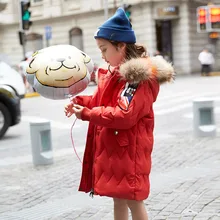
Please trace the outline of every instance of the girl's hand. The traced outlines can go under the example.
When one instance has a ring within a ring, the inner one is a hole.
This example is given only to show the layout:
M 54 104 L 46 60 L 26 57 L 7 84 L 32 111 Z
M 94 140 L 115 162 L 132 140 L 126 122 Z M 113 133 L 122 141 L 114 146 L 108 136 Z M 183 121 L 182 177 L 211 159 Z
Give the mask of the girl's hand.
M 84 107 L 77 104 L 74 104 L 73 106 L 73 110 L 75 114 L 75 116 L 79 119 L 81 119 L 81 114 L 83 110 Z
M 68 117 L 72 116 L 73 113 L 74 115 L 74 110 L 73 109 L 74 103 L 72 102 L 68 104 L 65 106 L 65 107 L 64 111 L 66 116 Z

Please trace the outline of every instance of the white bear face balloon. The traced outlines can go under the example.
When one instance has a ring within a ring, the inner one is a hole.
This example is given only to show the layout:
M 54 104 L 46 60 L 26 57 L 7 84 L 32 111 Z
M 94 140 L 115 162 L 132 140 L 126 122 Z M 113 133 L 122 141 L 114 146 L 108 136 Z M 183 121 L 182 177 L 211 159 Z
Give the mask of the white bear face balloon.
M 56 45 L 37 51 L 33 54 L 28 66 L 26 70 L 26 76 L 27 80 L 35 89 L 38 93 L 47 98 L 54 99 L 63 99 L 76 95 L 84 90 L 87 86 L 90 80 L 90 74 L 92 73 L 94 66 L 92 61 L 90 57 L 86 54 L 75 47 L 70 45 Z

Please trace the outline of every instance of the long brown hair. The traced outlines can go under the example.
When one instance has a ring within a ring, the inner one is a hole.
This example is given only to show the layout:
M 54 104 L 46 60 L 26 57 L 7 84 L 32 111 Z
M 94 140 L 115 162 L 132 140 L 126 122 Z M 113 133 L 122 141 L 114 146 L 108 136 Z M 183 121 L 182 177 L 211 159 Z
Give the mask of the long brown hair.
M 132 44 L 127 43 L 126 46 L 126 51 L 125 60 L 129 60 L 133 58 L 146 57 L 147 57 L 147 51 L 145 47 L 143 45 L 137 44 L 132 43 Z M 112 45 L 116 47 L 117 50 L 119 43 L 120 45 L 120 42 L 110 41 Z

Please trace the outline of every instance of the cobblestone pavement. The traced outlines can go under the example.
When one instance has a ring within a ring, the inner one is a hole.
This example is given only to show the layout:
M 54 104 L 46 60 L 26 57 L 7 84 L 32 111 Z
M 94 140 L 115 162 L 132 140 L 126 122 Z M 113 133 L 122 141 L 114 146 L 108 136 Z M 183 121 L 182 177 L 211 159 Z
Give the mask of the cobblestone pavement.
M 190 109 L 192 96 L 206 92 L 216 93 L 215 97 L 219 100 L 219 78 L 199 78 L 191 79 L 184 78 L 173 85 L 171 92 L 167 93 L 158 104 L 155 131 L 155 142 L 152 161 L 151 184 L 151 193 L 145 203 L 149 216 L 149 220 L 220 220 L 220 130 L 215 138 L 194 138 L 192 132 L 192 113 Z M 81 165 L 70 144 L 69 129 L 65 123 L 70 123 L 60 116 L 57 111 L 63 111 L 63 105 L 39 98 L 34 101 L 28 100 L 23 103 L 25 107 L 23 120 L 29 119 L 27 116 L 38 116 L 39 112 L 44 113 L 43 117 L 50 117 L 53 113 L 54 130 L 54 161 L 53 165 L 33 167 L 29 150 L 30 138 L 25 134 L 30 131 L 24 121 L 17 128 L 21 129 L 20 134 L 17 129 L 11 128 L 8 135 L 0 144 L 0 220 L 113 220 L 113 204 L 110 198 L 96 196 L 92 199 L 88 194 L 77 192 L 81 170 Z M 83 140 L 85 127 L 77 123 L 74 132 L 78 138 L 75 142 L 78 154 L 82 159 L 83 147 Z M 218 128 L 220 124 L 219 102 L 216 106 L 216 123 Z M 173 100 L 169 100 L 174 91 L 182 93 Z M 161 113 L 165 108 L 162 101 L 169 106 L 169 114 L 165 112 Z M 38 105 L 42 106 L 40 112 L 34 111 Z M 208 91 L 203 91 L 205 85 L 209 85 Z M 186 82 L 189 91 L 184 90 Z M 58 121 L 65 124 L 54 123 Z M 18 136 L 12 135 L 18 132 Z M 49 103 L 48 107 L 45 102 Z
M 187 220 L 194 219 L 207 220 L 209 219 L 216 220 L 220 219 L 220 135 L 215 138 L 193 138 L 186 132 L 176 134 L 172 138 L 156 141 L 153 156 L 153 165 L 151 179 L 151 193 L 149 198 L 145 202 L 149 215 L 150 219 L 158 220 L 167 219 L 183 219 Z M 18 220 L 41 219 L 55 220 L 68 219 L 84 220 L 85 219 L 113 219 L 112 202 L 110 198 L 102 198 L 96 197 L 92 200 L 87 194 L 81 193 L 77 193 L 80 173 L 80 164 L 73 153 L 72 155 L 55 158 L 55 163 L 51 166 L 35 167 L 30 163 L 1 167 L 0 200 L 0 220 L 14 219 Z M 84 201 L 79 200 L 81 197 L 85 197 Z M 87 205 L 83 204 L 86 199 Z

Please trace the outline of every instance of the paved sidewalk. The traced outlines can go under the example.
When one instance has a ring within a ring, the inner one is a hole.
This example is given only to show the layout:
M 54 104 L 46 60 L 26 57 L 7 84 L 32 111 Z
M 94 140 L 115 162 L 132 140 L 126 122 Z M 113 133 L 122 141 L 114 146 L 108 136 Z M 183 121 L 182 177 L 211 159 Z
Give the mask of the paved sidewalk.
M 198 220 L 220 220 L 220 134 L 215 138 L 193 138 L 190 132 L 181 132 L 156 140 L 153 155 L 153 165 L 151 179 L 151 195 L 145 203 L 149 214 L 149 219 L 160 220 L 166 219 L 175 220 L 180 219 L 189 220 L 193 219 Z M 0 166 L 0 173 L 1 177 L 0 186 L 0 220 L 63 220 L 82 220 L 86 219 L 97 220 L 101 219 L 106 220 L 113 219 L 112 200 L 108 198 L 104 198 L 96 197 L 92 199 L 86 194 L 77 192 L 81 170 L 81 166 L 73 151 L 69 155 L 63 156 L 56 156 L 54 164 L 50 166 L 33 167 L 32 163 L 23 161 L 24 163 Z M 82 158 L 82 151 L 80 155 Z

